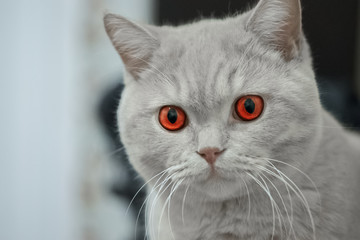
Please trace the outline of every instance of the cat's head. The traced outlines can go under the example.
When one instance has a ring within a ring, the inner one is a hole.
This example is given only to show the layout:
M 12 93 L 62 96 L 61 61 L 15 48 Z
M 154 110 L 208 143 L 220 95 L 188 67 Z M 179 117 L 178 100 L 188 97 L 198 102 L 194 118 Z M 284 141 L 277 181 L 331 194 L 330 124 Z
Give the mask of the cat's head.
M 106 29 L 115 47 L 121 56 L 126 67 L 125 86 L 118 113 L 120 133 L 131 162 L 139 173 L 147 180 L 166 169 L 172 180 L 190 184 L 205 194 L 217 198 L 237 196 L 243 180 L 251 180 L 250 174 L 256 177 L 263 167 L 269 167 L 271 162 L 290 175 L 292 169 L 271 160 L 280 160 L 295 166 L 306 165 L 310 160 L 315 148 L 321 109 L 309 51 L 301 26 L 301 9 L 299 0 L 261 0 L 254 9 L 238 16 L 221 20 L 205 20 L 178 27 L 159 27 L 136 24 L 120 16 L 109 14 L 105 16 Z

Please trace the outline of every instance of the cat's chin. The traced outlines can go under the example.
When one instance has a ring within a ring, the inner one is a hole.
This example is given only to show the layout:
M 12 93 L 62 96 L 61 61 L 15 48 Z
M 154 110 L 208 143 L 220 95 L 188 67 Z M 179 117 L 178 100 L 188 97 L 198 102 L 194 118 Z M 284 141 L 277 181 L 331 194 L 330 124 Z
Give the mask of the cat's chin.
M 220 176 L 211 176 L 205 180 L 197 182 L 193 184 L 194 188 L 202 195 L 212 198 L 214 200 L 225 200 L 240 197 L 244 192 L 244 184 L 241 179 L 230 179 L 224 178 Z

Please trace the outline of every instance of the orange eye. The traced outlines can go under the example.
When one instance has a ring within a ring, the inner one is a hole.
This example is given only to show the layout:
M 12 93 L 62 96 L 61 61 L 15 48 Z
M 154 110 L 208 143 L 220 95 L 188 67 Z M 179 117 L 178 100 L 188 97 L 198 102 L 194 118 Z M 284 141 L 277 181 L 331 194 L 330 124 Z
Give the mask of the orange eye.
M 263 110 L 264 106 L 264 102 L 262 98 L 260 96 L 252 95 L 248 95 L 250 96 L 245 96 L 240 98 L 236 103 L 235 108 L 236 113 L 241 119 L 245 121 L 249 121 L 257 119 L 261 114 Z
M 179 130 L 184 127 L 184 126 L 186 122 L 186 115 L 184 111 L 180 108 L 175 106 L 165 106 L 161 108 L 159 115 L 159 121 L 162 126 L 166 129 L 170 131 L 175 131 Z

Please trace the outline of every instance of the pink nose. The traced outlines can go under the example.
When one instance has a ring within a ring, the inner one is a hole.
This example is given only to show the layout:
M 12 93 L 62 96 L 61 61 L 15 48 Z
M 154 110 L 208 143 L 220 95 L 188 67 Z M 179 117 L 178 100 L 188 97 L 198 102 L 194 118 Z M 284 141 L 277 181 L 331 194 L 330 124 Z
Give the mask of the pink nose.
M 197 152 L 202 158 L 204 158 L 210 165 L 214 164 L 219 155 L 221 155 L 224 151 L 217 148 L 204 148 Z

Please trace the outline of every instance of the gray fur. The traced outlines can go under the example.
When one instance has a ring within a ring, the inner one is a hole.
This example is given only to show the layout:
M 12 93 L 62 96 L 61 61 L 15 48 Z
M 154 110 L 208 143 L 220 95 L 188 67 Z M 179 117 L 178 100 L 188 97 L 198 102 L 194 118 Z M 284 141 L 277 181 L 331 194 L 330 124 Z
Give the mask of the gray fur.
M 261 0 L 257 8 L 235 17 L 218 20 L 205 20 L 178 27 L 155 27 L 137 25 L 119 16 L 109 14 L 105 18 L 106 30 L 127 66 L 126 85 L 118 111 L 118 119 L 121 137 L 133 166 L 148 183 L 149 197 L 147 204 L 147 233 L 151 240 L 231 240 L 250 239 L 255 240 L 288 239 L 314 239 L 333 240 L 338 239 L 360 239 L 360 209 L 358 202 L 360 195 L 360 137 L 347 131 L 322 108 L 313 70 L 309 47 L 301 30 L 301 15 L 298 0 Z M 264 98 L 265 108 L 261 118 L 251 122 L 240 121 L 233 117 L 234 103 L 240 96 L 256 94 Z M 176 105 L 185 110 L 189 121 L 185 128 L 177 132 L 166 131 L 157 121 L 160 108 L 166 105 Z M 210 166 L 195 152 L 204 147 L 215 147 L 226 150 L 216 162 L 217 177 L 210 177 Z M 267 188 L 279 209 L 273 208 L 266 192 Z M 288 164 L 300 169 L 310 177 L 316 186 L 300 172 Z M 273 163 L 283 176 L 268 164 L 267 160 Z M 130 70 L 134 66 L 141 66 L 135 73 Z M 272 170 L 274 175 L 264 172 L 264 168 Z M 290 178 L 302 192 L 290 183 Z M 313 219 L 315 230 L 310 219 L 309 210 Z M 167 169 L 164 175 L 158 174 Z M 272 237 L 273 226 L 276 232 Z M 285 164 L 272 160 L 281 160 Z M 257 179 L 257 183 L 248 173 Z

